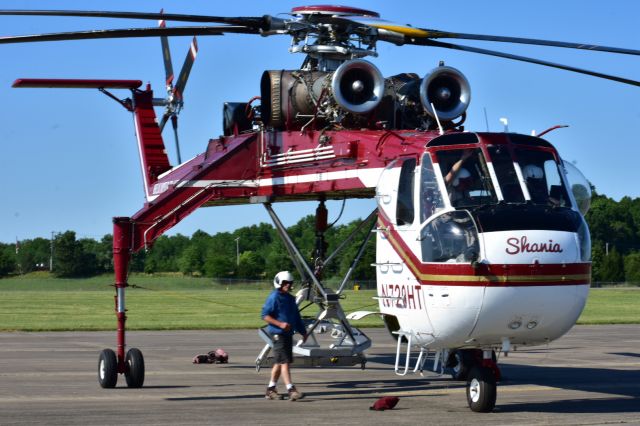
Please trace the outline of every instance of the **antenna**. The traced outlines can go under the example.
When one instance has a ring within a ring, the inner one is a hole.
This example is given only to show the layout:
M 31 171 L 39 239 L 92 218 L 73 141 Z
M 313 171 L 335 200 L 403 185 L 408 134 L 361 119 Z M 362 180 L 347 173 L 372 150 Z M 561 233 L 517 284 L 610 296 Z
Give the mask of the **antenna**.
M 440 135 L 443 135 L 444 133 L 442 126 L 438 117 L 438 115 L 433 103 L 430 103 L 433 113 L 438 125 Z
M 486 126 L 486 131 L 489 132 L 490 132 L 489 124 L 488 120 L 486 107 L 483 107 L 484 113 L 485 122 Z

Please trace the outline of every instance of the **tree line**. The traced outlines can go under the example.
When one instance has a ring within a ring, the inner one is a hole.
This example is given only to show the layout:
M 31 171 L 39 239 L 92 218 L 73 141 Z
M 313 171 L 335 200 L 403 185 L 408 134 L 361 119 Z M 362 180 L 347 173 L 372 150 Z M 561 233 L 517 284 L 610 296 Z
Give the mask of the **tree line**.
M 605 196 L 594 193 L 590 209 L 586 215 L 586 219 L 590 229 L 592 242 L 592 272 L 593 280 L 599 282 L 621 282 L 640 283 L 640 198 L 623 197 L 619 202 Z
M 274 228 L 270 224 L 263 223 L 240 228 L 234 231 L 211 234 L 198 230 L 190 237 L 182 235 L 160 236 L 149 251 L 141 251 L 133 255 L 130 271 L 147 273 L 172 272 L 216 278 L 269 279 L 280 270 L 294 268 L 286 250 Z M 624 197 L 619 201 L 594 193 L 590 211 L 585 215 L 591 231 L 592 247 L 592 275 L 595 282 L 626 282 L 640 283 L 640 198 Z M 48 270 L 52 259 L 54 275 L 60 277 L 85 277 L 112 272 L 112 236 L 106 234 L 101 240 L 78 238 L 73 230 L 55 235 L 54 239 L 40 238 L 21 241 L 15 244 L 0 244 L 0 277 L 31 272 L 40 269 Z M 309 214 L 287 230 L 302 253 L 311 263 L 316 245 L 315 218 Z M 361 238 L 355 238 L 344 249 L 341 256 L 325 267 L 324 277 L 344 276 L 358 249 Z M 375 243 L 372 237 L 352 277 L 358 280 L 375 280 L 375 269 L 370 266 L 375 260 Z M 330 227 L 324 235 L 330 251 L 339 245 L 360 223 L 355 221 L 348 224 Z
M 248 279 L 271 279 L 278 271 L 295 268 L 274 227 L 265 223 L 240 228 L 232 232 L 221 232 L 212 235 L 200 230 L 189 237 L 180 234 L 173 236 L 160 236 L 149 251 L 142 250 L 131 257 L 130 271 L 147 273 L 170 272 L 180 272 L 186 275 L 203 276 L 221 279 L 227 278 Z M 15 244 L 0 244 L 0 276 L 29 273 L 38 270 L 49 270 L 52 262 L 54 276 L 59 277 L 86 277 L 113 272 L 112 253 L 112 236 L 108 234 L 98 241 L 90 238 L 76 238 L 75 232 L 68 231 L 55 235 L 53 239 L 38 238 L 20 241 Z M 315 217 L 309 214 L 287 230 L 298 248 L 312 265 L 316 250 Z M 342 249 L 340 256 L 325 266 L 323 274 L 327 278 L 344 275 L 356 255 L 363 237 L 368 230 L 360 229 L 361 238 L 355 238 Z M 361 260 L 351 277 L 360 280 L 371 280 L 375 278 L 375 270 L 370 266 L 375 260 L 375 238 L 370 238 Z M 332 250 L 345 240 L 360 222 L 354 221 L 348 224 L 332 226 L 325 233 L 325 240 L 328 250 Z

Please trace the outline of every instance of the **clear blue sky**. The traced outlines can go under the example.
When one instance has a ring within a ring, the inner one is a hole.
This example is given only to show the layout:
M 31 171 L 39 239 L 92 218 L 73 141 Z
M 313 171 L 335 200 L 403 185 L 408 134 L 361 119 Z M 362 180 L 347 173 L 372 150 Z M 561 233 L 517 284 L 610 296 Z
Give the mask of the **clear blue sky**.
M 132 215 L 142 206 L 144 199 L 131 115 L 110 99 L 94 90 L 44 89 L 11 89 L 12 80 L 21 77 L 140 79 L 162 92 L 164 76 L 159 39 L 138 39 L 55 42 L 0 46 L 0 194 L 0 242 L 47 236 L 53 231 L 75 230 L 79 237 L 99 238 L 112 230 L 111 217 Z M 490 130 L 501 131 L 500 116 L 509 118 L 509 130 L 528 134 L 560 123 L 571 126 L 547 135 L 565 159 L 575 163 L 600 192 L 616 199 L 640 196 L 640 88 L 564 71 L 475 54 L 433 48 L 401 47 L 379 43 L 379 57 L 372 60 L 387 77 L 402 72 L 426 73 L 442 60 L 466 74 L 473 92 L 465 128 L 486 131 L 484 112 L 486 108 Z M 640 49 L 638 26 L 640 3 L 626 0 L 506 1 L 409 1 L 355 0 L 341 3 L 378 11 L 386 19 L 421 27 L 471 33 L 514 36 L 589 43 Z M 208 139 L 221 134 L 221 113 L 223 101 L 246 101 L 259 93 L 259 79 L 264 69 L 295 69 L 304 57 L 288 53 L 288 36 L 261 37 L 245 35 L 230 35 L 222 37 L 199 37 L 200 51 L 185 92 L 186 104 L 180 118 L 181 151 L 184 159 L 204 151 Z M 108 2 L 55 1 L 4 1 L 1 8 L 113 10 L 182 13 L 236 16 L 257 16 L 287 12 L 300 1 L 151 1 L 137 2 L 113 0 Z M 458 42 L 543 59 L 640 80 L 640 57 L 552 48 L 462 41 Z M 0 17 L 0 36 L 71 30 L 154 26 L 153 21 L 66 18 Z M 170 231 L 190 235 L 199 228 L 212 233 L 270 220 L 260 205 L 201 209 Z M 276 208 L 288 225 L 315 210 L 315 204 L 285 204 Z M 348 201 L 345 220 L 366 216 L 374 206 L 373 201 Z M 171 38 L 175 73 L 181 68 L 190 38 Z M 172 135 L 169 130 L 164 134 L 170 154 L 174 156 Z M 330 205 L 330 217 L 335 219 L 339 205 Z

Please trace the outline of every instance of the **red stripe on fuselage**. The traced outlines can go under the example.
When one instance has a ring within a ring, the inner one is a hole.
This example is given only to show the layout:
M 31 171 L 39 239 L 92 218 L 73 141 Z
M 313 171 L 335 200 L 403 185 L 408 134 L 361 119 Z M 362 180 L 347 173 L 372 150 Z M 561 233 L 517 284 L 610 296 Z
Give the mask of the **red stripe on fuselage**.
M 475 268 L 469 263 L 458 264 L 452 263 L 423 263 L 410 249 L 385 215 L 379 209 L 379 223 L 394 250 L 400 257 L 420 283 L 424 285 L 510 287 L 531 286 L 588 285 L 591 281 L 591 263 L 533 264 L 480 264 Z

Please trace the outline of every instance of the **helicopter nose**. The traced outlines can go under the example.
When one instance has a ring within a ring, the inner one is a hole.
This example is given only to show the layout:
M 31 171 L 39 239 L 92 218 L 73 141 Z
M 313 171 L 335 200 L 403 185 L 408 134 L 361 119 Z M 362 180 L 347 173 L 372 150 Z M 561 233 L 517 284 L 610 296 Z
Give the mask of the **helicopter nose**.
M 590 280 L 590 264 L 581 261 L 577 236 L 574 232 L 521 230 L 517 231 L 493 232 L 481 234 L 485 250 L 485 260 L 488 270 L 493 271 L 495 280 L 487 285 L 480 314 L 472 337 L 478 341 L 497 341 L 507 336 L 513 344 L 525 344 L 541 343 L 558 338 L 571 328 L 583 310 L 588 292 Z

